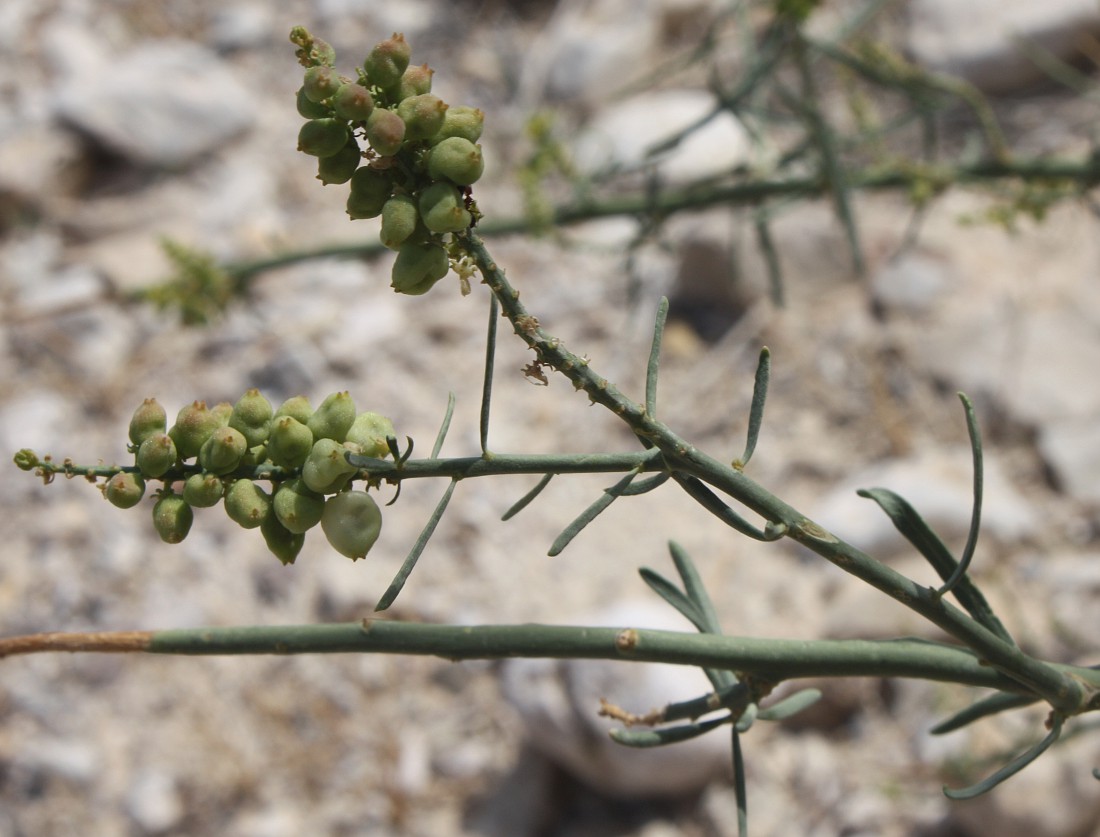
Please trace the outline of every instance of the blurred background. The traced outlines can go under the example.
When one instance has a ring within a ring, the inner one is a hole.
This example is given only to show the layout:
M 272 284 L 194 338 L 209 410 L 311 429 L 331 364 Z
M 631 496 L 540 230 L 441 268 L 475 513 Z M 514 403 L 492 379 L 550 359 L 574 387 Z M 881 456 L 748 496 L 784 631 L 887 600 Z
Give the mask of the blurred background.
M 193 2 L 4 0 L 0 23 L 0 451 L 28 448 L 85 463 L 125 461 L 128 416 L 149 395 L 174 412 L 194 399 L 231 402 L 255 385 L 273 401 L 350 390 L 359 407 L 384 413 L 426 453 L 453 391 L 458 405 L 444 456 L 475 453 L 487 302 L 482 287 L 463 298 L 452 276 L 423 298 L 396 297 L 389 288 L 390 256 L 312 259 L 261 272 L 203 326 L 133 296 L 178 272 L 162 241 L 236 265 L 296 251 L 376 242 L 377 221 L 348 221 L 343 187 L 318 184 L 313 160 L 295 152 L 301 72 L 286 33 L 300 23 L 336 47 L 338 68 L 349 75 L 376 42 L 399 30 L 435 72 L 433 93 L 484 110 L 487 174 L 474 190 L 487 224 L 545 218 L 546 207 L 814 172 L 797 127 L 809 101 L 841 136 L 861 138 L 844 159 L 862 172 L 928 153 L 929 130 L 944 160 L 964 167 L 988 157 L 992 136 L 975 101 L 985 101 L 1014 156 L 1087 162 L 1095 156 L 1100 9 L 1090 2 L 830 2 L 812 14 L 805 32 L 818 44 L 881 43 L 907 67 L 966 80 L 898 134 L 874 129 L 918 110 L 913 87 L 863 87 L 856 68 L 824 62 L 807 78 L 764 75 L 776 92 L 734 114 L 715 105 L 756 67 L 772 4 L 687 0 Z M 906 496 L 954 546 L 964 541 L 970 516 L 970 451 L 957 389 L 974 397 L 987 443 L 985 526 L 973 572 L 1022 646 L 1051 659 L 1086 663 L 1100 628 L 1100 285 L 1095 204 L 1072 177 L 1031 184 L 1005 179 L 946 189 L 918 213 L 905 190 L 858 191 L 829 196 L 703 207 L 690 212 L 610 214 L 540 235 L 487 236 L 488 245 L 541 323 L 633 397 L 641 396 L 654 307 L 662 293 L 673 300 L 660 391 L 665 422 L 719 459 L 740 454 L 759 347 L 773 351 L 772 393 L 750 475 L 816 520 L 914 578 L 932 584 L 934 575 L 855 488 L 885 485 Z M 0 835 L 469 835 L 479 837 L 705 837 L 736 831 L 725 735 L 658 752 L 615 749 L 596 713 L 601 696 L 638 713 L 707 690 L 699 672 L 655 667 L 357 657 L 186 659 L 84 655 L 11 659 L 0 665 Z M 670 575 L 669 538 L 694 555 L 730 634 L 783 637 L 939 637 L 905 610 L 789 543 L 762 545 L 737 536 L 671 488 L 616 503 L 557 558 L 545 557 L 554 536 L 614 480 L 559 476 L 531 507 L 506 524 L 498 519 L 534 479 L 464 482 L 390 618 L 439 622 L 628 624 L 688 629 L 636 576 L 642 564 Z M 368 560 L 351 564 L 314 535 L 291 568 L 215 509 L 200 511 L 188 540 L 170 548 L 154 535 L 146 503 L 127 514 L 79 480 L 47 486 L 11 466 L 0 486 L 5 547 L 0 565 L 0 629 L 6 634 L 360 620 L 385 589 L 446 486 L 406 483 Z M 783 725 L 757 725 L 745 739 L 752 830 L 759 835 L 1086 835 L 1100 833 L 1096 738 L 1074 737 L 987 798 L 950 804 L 939 788 L 971 782 L 1041 735 L 1042 711 L 1022 712 L 934 740 L 925 730 L 975 695 L 936 684 L 861 680 L 823 683 L 824 701 Z M 490 445 L 497 452 L 632 451 L 631 435 L 559 378 L 537 387 L 521 371 L 534 356 L 501 333 Z

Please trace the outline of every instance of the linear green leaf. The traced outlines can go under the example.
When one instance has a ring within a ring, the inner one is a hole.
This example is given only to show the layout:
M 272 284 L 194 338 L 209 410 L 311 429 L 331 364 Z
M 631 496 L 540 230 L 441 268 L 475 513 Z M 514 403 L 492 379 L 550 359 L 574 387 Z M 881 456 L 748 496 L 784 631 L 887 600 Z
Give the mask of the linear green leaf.
M 931 728 L 930 733 L 934 735 L 946 734 L 961 728 L 983 718 L 1009 710 L 1024 707 L 1038 702 L 1038 698 L 1032 696 L 1001 693 L 996 693 L 977 701 Z
M 701 632 L 707 633 L 707 619 L 695 603 L 669 580 L 651 568 L 641 567 L 639 573 L 644 582 L 656 593 L 686 618 Z
M 958 564 L 952 574 L 938 591 L 939 595 L 944 595 L 954 589 L 966 575 L 975 551 L 980 529 L 984 478 L 982 444 L 980 432 L 972 403 L 966 395 L 960 392 L 959 397 L 964 407 L 973 460 L 973 502 L 971 519 L 967 541 Z
M 662 297 L 658 305 L 655 320 L 653 336 L 647 367 L 646 377 L 645 404 L 646 411 L 649 416 L 655 418 L 657 414 L 657 388 L 661 345 L 669 308 L 669 301 L 667 297 Z
M 499 318 L 499 304 L 494 294 L 489 294 L 490 301 L 486 343 L 483 386 L 481 403 L 479 428 L 480 434 L 480 444 L 483 454 L 488 451 L 487 445 L 490 414 L 490 409 L 497 336 L 497 322 Z
M 619 497 L 637 474 L 637 470 L 627 474 L 614 485 L 608 488 L 556 538 L 548 553 L 552 557 L 560 554 L 571 541 L 578 534 L 615 500 Z
M 758 720 L 773 721 L 780 721 L 792 716 L 814 704 L 822 697 L 822 692 L 814 688 L 807 688 L 794 693 L 766 708 L 760 710 L 757 714 Z
M 610 737 L 618 743 L 635 748 L 648 748 L 681 742 L 695 738 L 730 722 L 730 717 L 727 715 L 720 718 L 695 723 L 655 729 L 633 729 L 615 728 L 610 731 Z
M 537 497 L 548 484 L 555 474 L 551 472 L 543 475 L 533 488 L 526 493 L 503 514 L 501 520 L 506 521 L 512 518 L 521 511 Z
M 962 800 L 974 798 L 987 792 L 1017 773 L 1037 759 L 1044 752 L 1060 737 L 1065 717 L 1054 711 L 1050 732 L 1038 743 L 987 778 L 973 785 L 959 789 L 943 788 L 944 795 L 954 800 Z
M 392 605 L 419 559 L 436 528 L 451 499 L 458 480 L 452 479 L 433 512 L 427 524 L 420 534 L 392 582 L 375 607 L 376 612 L 383 611 Z
M 754 453 L 762 423 L 770 376 L 770 352 L 767 347 L 763 347 L 760 354 L 754 380 L 754 387 L 750 410 L 745 450 L 737 463 L 742 470 L 748 463 Z
M 453 415 L 455 404 L 455 395 L 453 391 L 448 393 L 448 402 L 444 418 L 442 422 L 435 441 L 430 458 L 437 459 L 449 429 Z

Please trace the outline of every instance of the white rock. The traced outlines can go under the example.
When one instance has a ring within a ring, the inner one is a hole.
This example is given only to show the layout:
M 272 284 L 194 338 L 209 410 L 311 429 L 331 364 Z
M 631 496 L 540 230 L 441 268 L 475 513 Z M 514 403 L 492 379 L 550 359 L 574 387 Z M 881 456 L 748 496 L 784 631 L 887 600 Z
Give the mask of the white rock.
M 643 663 L 622 663 L 594 660 L 551 660 L 508 660 L 502 668 L 502 687 L 505 697 L 516 707 L 525 722 L 530 742 L 543 754 L 597 790 L 615 796 L 679 795 L 697 791 L 722 774 L 730 758 L 728 734 L 717 732 L 686 742 L 652 749 L 640 750 L 619 745 L 607 736 L 612 723 L 597 717 L 601 697 L 636 714 L 709 693 L 713 689 L 701 670 L 679 666 Z M 691 631 L 691 626 L 666 606 L 641 601 L 612 607 L 595 618 L 577 620 L 579 624 Z
M 929 312 L 955 278 L 949 262 L 926 252 L 910 251 L 882 265 L 871 277 L 871 294 L 875 302 L 885 310 L 913 314 L 920 314 Z
M 917 60 L 931 69 L 959 75 L 988 90 L 1009 90 L 1043 77 L 1036 64 L 1028 55 L 1027 44 L 1065 58 L 1072 57 L 1085 33 L 1100 30 L 1100 13 L 1094 0 L 1046 0 L 1040 3 L 1033 0 L 913 0 L 907 7 L 909 23 L 908 48 Z
M 1046 463 L 1050 466 L 1064 491 L 1075 498 L 1095 507 L 1100 507 L 1100 425 L 1095 418 L 1075 421 L 1056 422 L 1042 428 L 1039 438 L 1039 449 Z
M 609 168 L 633 169 L 654 162 L 663 175 L 673 181 L 686 181 L 726 172 L 748 161 L 750 147 L 746 130 L 730 113 L 723 111 L 692 132 L 680 143 L 655 155 L 652 151 L 685 130 L 701 122 L 713 112 L 716 102 L 708 92 L 699 90 L 670 90 L 647 93 L 616 104 L 601 113 L 580 137 L 575 152 L 576 162 L 580 168 L 590 173 Z
M 250 127 L 254 119 L 253 98 L 216 54 L 194 43 L 167 39 L 157 42 L 143 44 L 101 69 L 72 77 L 57 93 L 56 115 L 137 164 L 176 169 L 213 150 Z
M 163 831 L 178 823 L 185 813 L 185 807 L 174 778 L 158 770 L 144 770 L 133 782 L 126 797 L 126 811 L 145 832 L 156 832 Z

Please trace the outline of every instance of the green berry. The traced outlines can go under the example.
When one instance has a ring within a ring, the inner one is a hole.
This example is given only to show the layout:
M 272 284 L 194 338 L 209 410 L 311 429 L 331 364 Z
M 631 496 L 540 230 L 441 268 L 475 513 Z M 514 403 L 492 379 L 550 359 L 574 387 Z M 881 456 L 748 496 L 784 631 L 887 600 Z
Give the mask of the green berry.
M 451 137 L 461 137 L 475 144 L 481 136 L 484 120 L 484 115 L 482 110 L 467 106 L 454 106 L 448 108 L 440 131 L 430 140 L 433 145 Z
M 427 64 L 418 66 L 408 67 L 397 84 L 388 88 L 387 92 L 395 102 L 402 102 L 408 98 L 426 94 L 431 91 L 433 71 Z
M 396 112 L 382 108 L 375 108 L 366 121 L 366 135 L 371 146 L 377 154 L 383 157 L 395 155 L 399 150 L 405 138 L 406 123 Z
M 305 122 L 299 132 L 297 150 L 312 156 L 323 158 L 331 157 L 339 152 L 346 146 L 349 136 L 348 127 L 344 120 L 332 118 L 322 118 Z
M 373 498 L 363 491 L 347 491 L 326 500 L 321 525 L 327 539 L 334 549 L 353 560 L 364 557 L 376 541 L 380 533 L 382 522 L 381 512 Z
M 333 96 L 332 105 L 338 117 L 353 121 L 362 121 L 368 118 L 374 107 L 374 101 L 369 91 L 361 85 L 356 83 L 348 83 L 342 85 Z
M 309 418 L 312 414 L 313 410 L 308 398 L 299 394 L 284 401 L 275 412 L 274 417 L 277 418 L 287 416 L 294 418 L 303 424 L 307 423 Z
M 313 491 L 300 479 L 293 479 L 281 484 L 274 494 L 273 507 L 276 516 L 282 525 L 292 533 L 303 533 L 320 522 L 325 502 L 323 495 Z
M 330 109 L 324 105 L 313 101 L 309 99 L 305 92 L 305 88 L 301 87 L 296 94 L 296 107 L 300 116 L 307 119 L 314 119 L 323 118 L 331 116 Z
M 232 415 L 233 405 L 228 402 L 224 401 L 215 405 L 211 410 L 212 417 L 217 422 L 214 428 L 227 426 Z
M 137 451 L 136 464 L 145 478 L 159 478 L 177 463 L 177 446 L 169 435 L 162 432 L 158 432 L 151 435 L 142 442 Z
M 461 137 L 452 137 L 443 140 L 432 148 L 428 158 L 428 170 L 431 177 L 437 180 L 445 179 L 462 186 L 472 185 L 483 175 L 484 165 L 481 147 Z
M 318 160 L 318 173 L 317 178 L 325 185 L 346 183 L 353 175 L 362 160 L 362 154 L 355 136 L 350 133 L 347 142 L 343 148 L 335 154 Z
M 396 33 L 390 38 L 381 42 L 374 47 L 364 63 L 364 69 L 370 82 L 382 88 L 388 88 L 398 83 L 409 64 L 411 49 L 402 34 Z
M 227 426 L 240 432 L 246 440 L 248 448 L 252 448 L 265 442 L 270 432 L 270 422 L 273 416 L 272 404 L 256 388 L 251 388 L 240 398 L 234 406 Z
M 448 107 L 439 97 L 426 93 L 405 98 L 399 104 L 396 112 L 405 124 L 406 128 L 404 136 L 405 140 L 423 140 L 434 136 L 443 126 L 446 111 Z
M 135 411 L 131 419 L 129 427 L 129 439 L 135 446 L 139 446 L 145 439 L 154 434 L 167 432 L 167 417 L 164 409 L 155 398 L 147 398 Z
M 320 103 L 335 94 L 343 82 L 330 66 L 321 65 L 308 68 L 304 75 L 303 89 L 305 97 L 313 103 Z
M 343 445 L 331 439 L 322 438 L 315 443 L 302 469 L 301 479 L 309 489 L 321 494 L 331 494 L 343 488 L 357 469 L 348 463 L 345 457 L 347 450 Z
M 197 455 L 202 445 L 215 429 L 225 424 L 220 411 L 220 405 L 213 410 L 209 409 L 204 401 L 196 401 L 181 409 L 173 426 L 168 432 L 175 443 L 179 459 L 185 460 Z
M 446 275 L 449 269 L 449 259 L 445 250 L 440 244 L 432 242 L 407 242 L 401 246 L 393 266 L 391 286 L 397 292 L 412 295 L 424 294 L 438 281 Z
M 219 475 L 226 474 L 236 470 L 248 449 L 247 440 L 241 432 L 229 426 L 216 429 L 203 445 L 198 456 L 199 463 L 203 470 Z
M 306 425 L 290 415 L 274 418 L 267 446 L 268 456 L 275 465 L 287 468 L 298 468 L 304 464 L 314 445 L 313 434 Z
M 347 212 L 351 218 L 357 219 L 378 217 L 393 191 L 393 181 L 387 173 L 366 166 L 358 169 L 350 179 L 350 191 L 347 203 Z
M 361 455 L 376 458 L 384 458 L 390 453 L 386 438 L 395 436 L 394 426 L 391 420 L 377 413 L 371 412 L 363 412 L 358 415 L 347 434 L 345 444 L 349 446 L 354 445 L 358 447 Z
M 217 475 L 209 473 L 196 473 L 189 476 L 185 482 L 182 493 L 183 498 L 190 506 L 198 508 L 206 508 L 215 506 L 221 501 L 224 494 L 225 487 L 223 482 Z
M 174 544 L 181 542 L 188 534 L 192 525 L 194 516 L 191 508 L 181 496 L 170 491 L 166 491 L 161 493 L 153 509 L 153 523 L 158 534 L 165 543 Z
M 229 517 L 247 530 L 259 527 L 265 518 L 271 514 L 272 504 L 270 494 L 250 479 L 238 479 L 231 484 L 224 497 L 224 506 Z
M 269 549 L 280 561 L 284 566 L 293 564 L 302 548 L 305 540 L 304 535 L 299 533 L 294 533 L 285 528 L 274 515 L 267 515 L 260 524 L 260 531 Z
M 109 479 L 104 488 L 104 494 L 107 500 L 117 507 L 123 509 L 128 509 L 137 505 L 143 497 L 145 492 L 145 483 L 140 475 L 130 472 L 120 472 L 115 474 Z
M 325 439 L 331 439 L 342 443 L 356 416 L 356 406 L 348 391 L 330 394 L 313 414 L 310 418 L 307 425 L 313 434 L 314 440 Z
M 383 207 L 381 215 L 382 219 L 380 233 L 380 239 L 385 247 L 396 250 L 414 233 L 419 223 L 419 215 L 416 202 L 409 195 L 396 195 L 388 200 Z
M 313 63 L 323 65 L 330 67 L 334 66 L 336 55 L 334 48 L 327 42 L 319 38 L 314 37 L 309 52 L 309 58 Z
M 459 232 L 468 228 L 472 219 L 457 188 L 449 183 L 434 182 L 421 192 L 418 203 L 420 215 L 425 225 L 430 231 L 438 233 Z

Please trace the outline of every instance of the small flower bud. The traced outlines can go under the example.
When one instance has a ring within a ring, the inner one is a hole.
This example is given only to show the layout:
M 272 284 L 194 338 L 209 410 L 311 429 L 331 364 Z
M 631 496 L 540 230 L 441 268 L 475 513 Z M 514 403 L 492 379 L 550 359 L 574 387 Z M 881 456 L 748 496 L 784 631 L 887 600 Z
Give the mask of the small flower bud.
M 143 497 L 145 492 L 145 483 L 140 475 L 130 472 L 120 472 L 115 474 L 109 479 L 104 488 L 104 494 L 107 500 L 117 507 L 123 509 L 128 509 L 137 505 Z
M 407 242 L 402 245 L 394 262 L 391 275 L 391 286 L 396 292 L 412 295 L 420 295 L 426 293 L 434 284 L 445 276 L 449 269 L 449 259 L 446 252 L 442 246 L 433 242 Z
M 304 123 L 299 133 L 297 150 L 315 157 L 324 158 L 333 156 L 346 146 L 349 136 L 347 125 L 344 120 L 331 118 L 324 118 L 311 120 Z
M 352 560 L 364 558 L 379 536 L 382 523 L 381 513 L 375 501 L 365 491 L 347 491 L 326 500 L 321 525 L 327 539 L 334 549 Z
M 191 507 L 204 508 L 216 506 L 222 499 L 225 489 L 223 481 L 216 474 L 206 473 L 196 473 L 189 476 L 185 482 L 182 493 L 183 498 Z
M 356 406 L 348 391 L 330 394 L 317 409 L 310 418 L 307 425 L 312 432 L 315 440 L 327 438 L 342 443 L 356 416 Z
M 147 398 L 135 411 L 129 425 L 129 440 L 138 447 L 145 439 L 154 434 L 166 432 L 167 426 L 166 422 L 167 418 L 164 408 L 159 404 L 155 398 Z
M 175 443 L 179 459 L 185 460 L 197 455 L 202 445 L 215 429 L 224 424 L 221 413 L 209 409 L 204 401 L 196 401 L 181 409 L 173 426 L 168 432 Z
M 384 205 L 392 193 L 393 183 L 390 177 L 385 173 L 369 167 L 361 167 L 351 176 L 349 196 L 347 202 L 347 213 L 352 219 L 373 218 L 380 214 Z
M 338 117 L 352 121 L 362 121 L 368 118 L 374 107 L 374 101 L 369 91 L 361 85 L 356 83 L 348 83 L 342 85 L 332 97 L 332 105 Z
M 314 103 L 320 103 L 335 94 L 343 82 L 330 66 L 321 65 L 311 67 L 306 70 L 304 75 L 303 90 L 307 99 Z
M 313 409 L 307 397 L 302 395 L 298 395 L 287 399 L 279 406 L 274 415 L 275 418 L 286 416 L 292 417 L 303 424 L 307 423 L 310 416 L 312 415 Z
M 410 196 L 402 194 L 393 196 L 384 204 L 381 215 L 382 219 L 380 233 L 380 239 L 385 247 L 396 250 L 414 233 L 419 222 L 419 215 L 416 202 Z
M 192 525 L 194 516 L 191 508 L 180 495 L 170 491 L 163 491 L 153 508 L 153 523 L 158 534 L 165 543 L 174 544 L 181 542 L 188 534 Z
M 237 402 L 234 406 L 227 425 L 240 432 L 246 440 L 248 448 L 252 448 L 265 442 L 270 432 L 270 422 L 273 416 L 272 404 L 256 388 L 250 388 Z
M 288 468 L 298 468 L 304 464 L 312 449 L 314 443 L 313 434 L 305 424 L 289 415 L 285 415 L 274 419 L 267 445 L 268 456 L 275 465 Z
M 342 489 L 357 469 L 348 463 L 345 457 L 347 450 L 339 443 L 331 439 L 322 438 L 315 443 L 302 469 L 302 480 L 309 489 L 321 494 L 330 494 Z
M 325 502 L 323 495 L 313 491 L 300 479 L 293 479 L 281 484 L 274 494 L 273 507 L 276 516 L 283 526 L 292 533 L 303 533 L 320 522 Z
M 480 137 L 483 129 L 484 115 L 482 110 L 467 106 L 451 106 L 446 112 L 443 125 L 438 133 L 429 140 L 433 145 L 451 137 L 461 137 L 475 144 Z
M 480 146 L 460 137 L 452 137 L 442 141 L 431 150 L 428 159 L 428 168 L 430 176 L 437 180 L 445 179 L 462 186 L 472 185 L 483 175 L 484 163 Z
M 364 69 L 370 82 L 382 88 L 388 88 L 398 83 L 409 64 L 411 49 L 402 34 L 396 33 L 390 38 L 381 42 L 374 47 L 364 63 Z
M 408 98 L 429 93 L 431 89 L 434 70 L 430 69 L 427 64 L 417 66 L 408 67 L 397 84 L 387 88 L 387 92 L 395 102 L 401 102 Z
M 275 515 L 267 515 L 260 524 L 260 530 L 268 548 L 280 561 L 284 566 L 293 564 L 304 544 L 304 535 L 291 532 L 283 526 Z
M 396 112 L 405 124 L 406 128 L 404 138 L 409 141 L 428 139 L 437 133 L 443 125 L 447 106 L 440 98 L 431 94 L 424 94 L 404 98 L 399 104 Z
M 374 412 L 363 412 L 358 415 L 348 432 L 345 442 L 347 446 L 356 445 L 363 456 L 378 458 L 384 458 L 390 453 L 386 438 L 395 435 L 394 427 L 391 419 Z
M 459 232 L 468 228 L 472 219 L 457 188 L 449 183 L 435 182 L 422 191 L 418 203 L 420 215 L 425 225 L 430 231 L 438 233 Z
M 313 101 L 309 99 L 305 92 L 305 88 L 301 87 L 296 94 L 296 108 L 299 115 L 306 119 L 316 119 L 330 117 L 331 115 L 330 109 L 324 105 Z
M 385 157 L 394 155 L 398 152 L 405 138 L 406 124 L 398 114 L 393 111 L 383 108 L 375 108 L 371 113 L 366 122 L 366 135 L 371 146 L 379 156 Z
M 214 431 L 201 448 L 198 457 L 199 463 L 203 470 L 219 475 L 226 474 L 236 470 L 248 449 L 247 440 L 241 432 L 226 425 Z
M 333 156 L 318 159 L 318 173 L 317 178 L 325 185 L 346 183 L 352 176 L 362 161 L 362 155 L 356 138 L 349 134 L 348 140 L 344 147 Z
M 271 514 L 271 496 L 263 489 L 250 479 L 238 479 L 231 484 L 224 497 L 225 510 L 230 518 L 246 529 L 258 528 L 267 516 Z
M 147 437 L 139 446 L 136 458 L 136 464 L 145 478 L 159 478 L 177 463 L 177 448 L 171 437 L 167 433 L 159 432 Z

